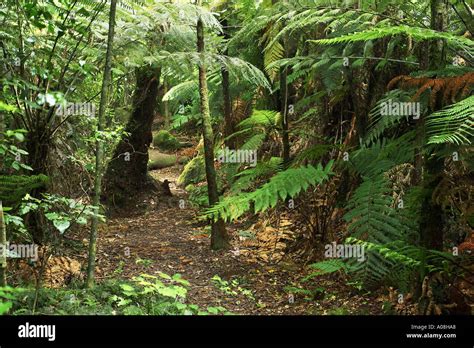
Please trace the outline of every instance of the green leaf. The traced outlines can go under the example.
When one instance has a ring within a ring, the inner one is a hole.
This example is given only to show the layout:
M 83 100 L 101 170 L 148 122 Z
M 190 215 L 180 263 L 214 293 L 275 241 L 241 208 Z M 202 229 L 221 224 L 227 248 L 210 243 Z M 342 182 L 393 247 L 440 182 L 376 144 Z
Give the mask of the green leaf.
M 70 226 L 70 221 L 66 220 L 55 220 L 54 219 L 53 224 L 59 231 L 62 235 Z

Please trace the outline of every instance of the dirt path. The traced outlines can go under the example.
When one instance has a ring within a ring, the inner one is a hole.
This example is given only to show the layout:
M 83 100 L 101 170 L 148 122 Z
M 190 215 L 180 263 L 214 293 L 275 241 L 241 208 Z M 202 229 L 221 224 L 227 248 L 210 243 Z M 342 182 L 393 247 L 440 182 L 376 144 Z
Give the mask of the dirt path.
M 306 271 L 301 265 L 288 270 L 281 266 L 250 261 L 246 256 L 240 255 L 233 250 L 227 251 L 211 251 L 209 238 L 204 225 L 196 220 L 197 212 L 186 204 L 184 208 L 180 208 L 180 203 L 187 200 L 184 192 L 171 185 L 173 197 L 165 201 L 147 199 L 139 205 L 146 211 L 139 214 L 133 213 L 126 217 L 119 217 L 108 220 L 106 229 L 101 232 L 98 266 L 102 275 L 117 276 L 127 278 L 144 273 L 153 274 L 159 271 L 169 274 L 179 273 L 191 283 L 187 299 L 188 303 L 196 304 L 203 308 L 221 306 L 235 314 L 329 314 L 367 313 L 377 311 L 373 301 L 350 293 L 351 289 L 337 281 L 326 279 L 319 280 L 318 286 L 323 296 L 319 299 L 309 299 L 301 294 L 290 295 L 284 288 L 298 283 Z M 152 173 L 158 179 L 174 182 L 181 169 L 177 166 Z M 217 275 L 222 281 L 211 279 Z M 347 311 L 342 311 L 343 306 Z

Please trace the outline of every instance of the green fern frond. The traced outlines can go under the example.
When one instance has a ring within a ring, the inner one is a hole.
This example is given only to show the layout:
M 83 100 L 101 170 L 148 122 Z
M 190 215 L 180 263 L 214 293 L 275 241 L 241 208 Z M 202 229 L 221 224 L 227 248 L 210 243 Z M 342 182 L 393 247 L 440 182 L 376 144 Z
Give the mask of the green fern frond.
M 317 270 L 302 279 L 303 281 L 307 281 L 319 276 L 336 272 L 342 270 L 347 271 L 348 267 L 347 263 L 340 259 L 330 259 L 308 265 L 312 268 Z
M 302 191 L 307 190 L 310 186 L 314 186 L 320 184 L 329 178 L 333 174 L 331 170 L 333 163 L 331 160 L 324 169 L 320 163 L 316 168 L 311 166 L 295 168 L 291 168 L 277 174 L 268 182 L 254 192 L 242 193 L 235 196 L 229 196 L 219 203 L 208 209 L 205 213 L 206 218 L 216 219 L 221 218 L 228 221 L 237 219 L 247 212 L 259 213 L 276 206 L 279 200 L 283 200 L 294 197 Z
M 442 39 L 453 46 L 466 48 L 467 49 L 474 49 L 474 41 L 464 37 L 455 35 L 445 32 L 440 32 L 430 29 L 417 27 L 413 27 L 404 25 L 399 26 L 377 27 L 372 29 L 354 33 L 339 37 L 315 40 L 308 40 L 310 42 L 321 45 L 328 45 L 353 42 L 375 40 L 391 36 L 402 35 L 406 35 L 411 37 L 416 40 L 437 40 Z
M 267 73 L 273 80 L 278 73 L 278 69 L 274 66 L 272 64 L 284 58 L 285 54 L 284 48 L 282 44 L 278 42 L 276 42 L 271 45 L 267 46 L 264 51 L 264 66 Z
M 24 196 L 28 193 L 37 188 L 45 186 L 48 183 L 49 179 L 47 176 L 43 175 L 25 176 L 19 175 L 2 175 L 0 178 L 0 200 L 7 204 L 13 205 L 19 203 Z
M 400 249 L 394 248 L 395 244 L 381 244 L 373 243 L 355 238 L 350 237 L 346 239 L 347 243 L 360 245 L 364 247 L 365 250 L 370 251 L 374 251 L 380 254 L 386 259 L 399 263 L 412 268 L 420 266 L 421 262 L 419 259 L 420 253 L 418 248 L 414 249 L 416 250 L 415 258 L 411 257 L 406 254 L 407 248 L 402 248 Z M 409 248 L 410 252 L 414 250 L 413 248 Z
M 236 179 L 233 183 L 229 192 L 233 195 L 239 193 L 248 189 L 251 185 L 255 184 L 256 180 L 273 174 L 278 171 L 282 169 L 282 165 L 283 161 L 280 157 L 273 157 L 269 160 L 264 162 L 259 162 L 255 168 L 250 168 L 243 171 L 234 176 Z
M 186 81 L 172 87 L 163 97 L 162 101 L 170 101 L 174 100 L 183 101 L 191 99 L 198 93 L 198 83 L 195 81 Z
M 407 92 L 400 90 L 394 90 L 387 93 L 383 98 L 379 100 L 374 108 L 370 111 L 369 116 L 370 121 L 369 129 L 365 137 L 365 144 L 368 145 L 380 139 L 383 134 L 388 130 L 404 121 L 408 121 L 408 116 L 401 115 L 382 115 L 382 109 L 384 104 L 390 100 L 396 100 L 400 102 L 411 101 L 411 95 Z
M 193 71 L 194 67 L 204 64 L 208 67 L 218 71 L 225 68 L 237 82 L 244 81 L 256 86 L 261 86 L 269 90 L 271 89 L 269 82 L 262 71 L 250 63 L 236 57 L 231 57 L 208 52 L 202 54 L 195 52 L 174 52 L 162 51 L 157 55 L 151 58 L 155 61 L 161 61 L 169 70 L 185 73 L 189 73 L 189 71 Z
M 349 211 L 344 215 L 344 219 L 350 224 L 348 228 L 352 235 L 356 237 L 363 237 L 368 241 L 380 243 L 386 243 L 397 239 L 401 239 L 410 229 L 400 218 L 399 213 L 391 206 L 393 202 L 391 195 L 392 191 L 391 187 L 386 179 L 382 177 L 373 179 L 367 178 L 357 189 L 346 207 Z
M 249 138 L 241 147 L 242 150 L 257 150 L 261 147 L 265 140 L 267 136 L 265 133 L 257 133 Z
M 317 161 L 320 161 L 322 157 L 326 155 L 336 147 L 331 144 L 316 144 L 302 151 L 297 154 L 294 160 L 295 163 L 302 163 L 308 161 L 309 163 L 313 163 Z
M 436 112 L 430 115 L 426 122 L 427 130 L 430 137 L 427 144 L 433 144 L 450 143 L 458 145 L 462 145 L 471 144 L 472 137 L 474 136 L 474 95 L 467 98 L 442 110 Z
M 274 126 L 279 113 L 275 111 L 269 110 L 254 110 L 251 116 L 245 119 L 238 124 L 238 128 L 243 129 L 258 127 L 265 127 L 263 128 Z

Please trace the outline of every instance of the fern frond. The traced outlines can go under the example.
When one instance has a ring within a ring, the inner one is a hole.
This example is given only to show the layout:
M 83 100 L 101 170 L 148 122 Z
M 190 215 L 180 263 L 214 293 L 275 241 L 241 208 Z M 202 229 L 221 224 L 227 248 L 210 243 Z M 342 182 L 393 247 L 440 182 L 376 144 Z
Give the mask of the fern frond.
M 10 204 L 12 205 L 20 202 L 23 197 L 28 193 L 37 188 L 45 186 L 49 180 L 48 176 L 42 175 L 25 176 L 21 175 L 2 175 L 0 178 L 0 200 L 6 204 Z
M 474 136 L 474 96 L 471 96 L 463 100 L 444 109 L 434 113 L 429 116 L 426 122 L 427 129 L 430 136 L 427 144 L 434 144 L 449 143 L 461 145 L 471 144 L 472 137 Z
M 376 40 L 391 36 L 402 35 L 406 35 L 411 37 L 416 40 L 438 40 L 442 39 L 453 46 L 462 47 L 469 50 L 474 48 L 474 41 L 464 37 L 455 35 L 445 32 L 440 32 L 430 29 L 417 27 L 413 27 L 404 25 L 398 26 L 376 27 L 375 28 L 339 37 L 315 40 L 308 40 L 310 42 L 321 45 L 328 45 L 363 41 Z
M 278 70 L 273 64 L 278 61 L 284 58 L 285 54 L 283 45 L 279 42 L 275 42 L 264 49 L 264 64 L 265 70 L 270 77 L 274 80 L 278 72 Z
M 278 117 L 279 113 L 275 111 L 269 110 L 254 110 L 251 116 L 247 118 L 240 122 L 237 126 L 240 129 L 253 129 L 258 128 L 267 129 L 270 127 L 274 126 Z
M 242 193 L 235 196 L 229 196 L 219 203 L 208 209 L 205 213 L 206 217 L 217 220 L 219 217 L 227 221 L 237 219 L 247 212 L 259 213 L 276 206 L 279 200 L 283 200 L 294 197 L 302 191 L 307 190 L 310 186 L 314 186 L 320 184 L 329 178 L 333 174 L 331 170 L 333 163 L 331 160 L 324 169 L 320 163 L 316 168 L 311 166 L 295 168 L 291 168 L 277 174 L 268 182 L 254 192 Z
M 195 81 L 186 81 L 174 86 L 163 96 L 162 101 L 169 101 L 176 100 L 183 101 L 188 100 L 193 98 L 198 91 L 198 83 Z
M 234 195 L 243 191 L 247 190 L 251 185 L 255 183 L 257 179 L 267 176 L 281 170 L 283 162 L 281 158 L 277 157 L 273 157 L 269 160 L 264 162 L 259 162 L 255 168 L 250 168 L 243 171 L 234 176 L 236 179 L 233 183 L 230 190 L 231 194 Z
M 388 130 L 393 127 L 400 124 L 404 120 L 408 121 L 408 116 L 404 116 L 401 112 L 399 115 L 382 115 L 382 109 L 384 104 L 390 100 L 396 100 L 400 102 L 407 102 L 411 100 L 410 94 L 401 90 L 393 90 L 395 91 L 390 91 L 381 99 L 377 103 L 375 107 L 371 110 L 369 114 L 369 118 L 371 122 L 369 126 L 369 129 L 365 137 L 366 146 L 380 139 L 383 134 Z
M 319 276 L 336 272 L 342 270 L 347 271 L 349 267 L 347 263 L 340 259 L 330 259 L 308 265 L 312 268 L 317 270 L 311 273 L 307 276 L 302 279 L 303 281 L 307 281 Z

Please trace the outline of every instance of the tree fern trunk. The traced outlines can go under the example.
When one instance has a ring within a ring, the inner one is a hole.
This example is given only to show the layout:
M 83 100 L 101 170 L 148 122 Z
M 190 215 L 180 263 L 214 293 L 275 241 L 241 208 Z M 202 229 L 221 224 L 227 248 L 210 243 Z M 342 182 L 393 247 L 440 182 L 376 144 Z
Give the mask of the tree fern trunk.
M 214 147 L 213 134 L 209 104 L 209 95 L 207 83 L 206 68 L 203 56 L 199 68 L 199 82 L 200 104 L 202 119 L 202 130 L 204 142 L 204 153 L 209 202 L 211 206 L 219 202 L 219 198 L 216 175 L 214 164 Z M 211 248 L 215 250 L 226 248 L 228 245 L 228 237 L 226 231 L 224 222 L 221 218 L 216 221 L 213 221 L 211 227 Z M 204 44 L 204 25 L 200 18 L 197 23 L 197 46 L 198 52 L 204 56 L 205 49 Z M 201 4 L 199 0 L 198 5 Z
M 123 206 L 128 197 L 132 197 L 137 191 L 155 187 L 150 184 L 150 180 L 147 167 L 149 158 L 148 151 L 150 145 L 152 141 L 152 127 L 155 109 L 159 91 L 159 83 L 161 72 L 158 68 L 152 69 L 145 67 L 136 70 L 136 85 L 133 100 L 133 110 L 125 130 L 129 135 L 125 136 L 116 146 L 112 159 L 108 165 L 104 180 L 104 197 L 107 202 L 119 206 Z
M 112 50 L 114 36 L 115 20 L 117 0 L 111 0 L 109 19 L 109 28 L 107 46 L 105 67 L 102 84 L 101 95 L 98 117 L 98 126 L 97 130 L 99 134 L 104 131 L 105 117 L 105 113 L 107 105 L 109 82 L 111 78 Z M 99 213 L 102 177 L 102 163 L 104 159 L 102 139 L 97 139 L 96 144 L 96 164 L 94 188 L 93 205 L 96 209 L 96 213 Z M 90 288 L 94 285 L 96 247 L 98 220 L 97 214 L 92 219 L 92 223 L 90 236 L 89 247 L 88 267 L 87 274 L 87 287 Z

